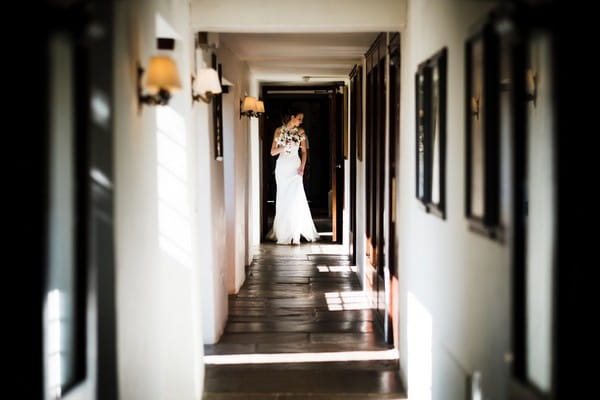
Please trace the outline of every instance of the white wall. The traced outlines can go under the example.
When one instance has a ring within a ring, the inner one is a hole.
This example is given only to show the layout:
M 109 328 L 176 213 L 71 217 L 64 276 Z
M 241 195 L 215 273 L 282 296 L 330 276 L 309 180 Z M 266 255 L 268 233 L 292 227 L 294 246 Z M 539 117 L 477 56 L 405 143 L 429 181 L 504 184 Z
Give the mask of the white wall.
M 198 195 L 197 209 L 198 215 L 199 237 L 197 242 L 201 265 L 202 315 L 203 338 L 205 344 L 211 344 L 217 342 L 224 329 L 227 318 L 228 303 L 226 278 L 228 269 L 226 256 L 229 251 L 226 240 L 227 233 L 225 211 L 224 162 L 215 159 L 212 113 L 212 105 L 201 102 L 195 102 L 193 108 L 195 127 L 194 133 L 197 138 L 197 166 L 198 176 L 196 182 L 196 188 Z M 198 59 L 199 64 L 205 63 L 211 65 L 210 52 L 199 52 Z
M 118 371 L 119 397 L 126 399 L 200 398 L 203 382 L 200 285 L 202 268 L 212 265 L 212 260 L 206 258 L 206 242 L 197 246 L 202 232 L 213 227 L 200 224 L 195 181 L 208 171 L 198 171 L 198 163 L 202 156 L 198 151 L 198 135 L 203 129 L 194 129 L 190 95 L 190 87 L 192 34 L 189 28 L 189 5 L 187 1 L 159 0 L 143 2 L 115 2 L 114 82 L 115 114 L 115 217 Z M 164 107 L 145 106 L 139 111 L 136 90 L 138 60 L 146 67 L 150 56 L 156 53 L 156 36 L 168 36 L 176 39 L 175 50 L 168 53 L 176 60 L 183 87 L 181 92 L 175 93 L 169 105 Z
M 367 3 L 363 0 L 305 0 L 301 2 L 296 1 L 268 0 L 192 0 L 193 7 L 192 12 L 193 28 L 200 27 L 205 31 L 218 32 L 365 32 L 391 31 L 399 30 L 403 24 L 406 6 L 406 0 L 371 0 Z
M 226 222 L 227 226 L 226 240 L 227 246 L 226 258 L 227 272 L 227 288 L 229 293 L 237 293 L 245 279 L 245 265 L 248 264 L 247 257 L 247 234 L 246 225 L 248 217 L 247 197 L 248 188 L 249 143 L 249 118 L 239 118 L 240 100 L 248 91 L 248 80 L 249 72 L 247 64 L 241 61 L 227 48 L 218 48 L 217 53 L 218 62 L 222 64 L 223 76 L 234 84 L 229 89 L 229 93 L 223 95 L 224 165 L 225 193 Z
M 401 134 L 399 145 L 398 225 L 400 301 L 400 353 L 403 372 L 407 375 L 409 391 L 418 389 L 431 390 L 431 399 L 465 399 L 466 379 L 475 371 L 481 371 L 484 398 L 507 398 L 508 368 L 504 358 L 510 347 L 510 275 L 508 246 L 470 231 L 464 215 L 465 190 L 464 44 L 471 26 L 494 4 L 474 1 L 452 1 L 416 0 L 409 2 L 406 29 L 402 32 L 401 101 Z M 447 218 L 443 220 L 423 211 L 415 198 L 415 131 L 414 76 L 418 64 L 444 47 L 448 46 L 447 170 L 446 174 Z
M 249 177 L 248 188 L 249 192 L 248 203 L 249 214 L 248 223 L 248 241 L 247 264 L 250 264 L 254 255 L 257 246 L 260 245 L 261 235 L 261 203 L 262 183 L 260 169 L 261 171 L 261 153 L 259 123 L 259 119 L 252 119 L 250 122 L 250 128 L 248 146 L 249 158 L 247 167 Z M 259 82 L 254 75 L 250 72 L 249 83 L 250 88 L 249 95 L 259 98 Z

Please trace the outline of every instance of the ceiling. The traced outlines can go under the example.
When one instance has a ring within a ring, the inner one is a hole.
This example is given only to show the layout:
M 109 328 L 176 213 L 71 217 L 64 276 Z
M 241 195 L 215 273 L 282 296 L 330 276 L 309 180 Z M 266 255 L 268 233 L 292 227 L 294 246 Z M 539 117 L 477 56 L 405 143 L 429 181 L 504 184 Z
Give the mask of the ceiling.
M 219 47 L 227 47 L 239 58 L 247 62 L 252 72 L 259 81 L 313 81 L 339 79 L 346 78 L 356 63 L 358 63 L 378 35 L 378 32 L 361 32 L 357 33 L 219 33 Z

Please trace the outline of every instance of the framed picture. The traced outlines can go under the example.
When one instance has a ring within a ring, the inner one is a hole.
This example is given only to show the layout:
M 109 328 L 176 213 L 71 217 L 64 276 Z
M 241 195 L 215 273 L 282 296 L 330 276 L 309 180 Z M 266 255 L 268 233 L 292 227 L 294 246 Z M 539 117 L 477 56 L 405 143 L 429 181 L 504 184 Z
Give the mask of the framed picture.
M 216 94 L 212 99 L 213 125 L 215 158 L 218 162 L 223 160 L 223 144 L 222 99 L 222 94 Z M 218 71 L 219 81 L 220 83 L 222 79 L 222 65 L 218 63 L 216 54 L 212 54 L 212 68 Z
M 470 222 L 470 228 L 474 231 L 494 237 L 495 228 L 498 224 L 499 182 L 499 145 L 498 122 L 498 81 L 499 77 L 497 57 L 498 51 L 496 37 L 493 33 L 490 26 L 486 25 L 467 40 L 466 45 L 466 58 L 465 62 L 466 70 L 466 97 L 465 101 L 466 119 L 466 216 Z
M 348 123 L 347 118 L 343 118 L 343 156 L 345 160 L 349 159 L 348 127 Z M 343 114 L 344 116 L 348 115 L 348 86 L 344 84 L 343 89 Z
M 430 102 L 429 123 L 429 148 L 431 153 L 429 157 L 430 175 L 430 185 L 428 207 L 429 211 L 445 219 L 445 174 L 446 170 L 445 166 L 446 160 L 446 101 L 447 49 L 444 48 L 433 56 L 428 63 L 429 65 L 429 73 L 431 94 L 429 98 Z
M 446 121 L 447 48 L 444 48 L 430 58 L 420 64 L 415 77 L 416 91 L 416 196 L 426 211 L 445 219 L 445 175 Z
M 350 109 L 351 113 L 351 121 L 350 134 L 355 136 L 356 156 L 357 160 L 361 161 L 363 160 L 362 151 L 363 142 L 362 137 L 362 66 L 357 64 L 354 67 L 350 74 L 351 96 L 351 105 Z
M 416 104 L 415 108 L 416 112 L 416 197 L 426 209 L 429 197 L 428 170 L 428 123 L 429 103 L 427 97 L 429 93 L 429 84 L 427 66 L 427 62 L 420 64 L 415 76 Z

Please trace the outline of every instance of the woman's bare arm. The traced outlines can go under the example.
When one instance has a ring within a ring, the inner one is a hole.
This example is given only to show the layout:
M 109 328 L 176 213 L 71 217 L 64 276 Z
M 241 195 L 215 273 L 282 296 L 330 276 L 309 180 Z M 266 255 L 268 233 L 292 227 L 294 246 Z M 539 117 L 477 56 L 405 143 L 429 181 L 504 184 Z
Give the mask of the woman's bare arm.
M 308 145 L 306 136 L 304 131 L 302 130 L 301 129 L 300 136 L 304 139 L 300 141 L 301 155 L 301 164 L 298 170 L 298 174 L 302 176 L 304 174 L 304 170 L 306 163 L 308 155 Z
M 279 138 L 281 128 L 277 128 L 274 133 L 271 150 L 270 152 L 271 156 L 274 156 L 281 153 L 285 149 L 284 146 L 279 145 L 278 142 L 278 136 Z

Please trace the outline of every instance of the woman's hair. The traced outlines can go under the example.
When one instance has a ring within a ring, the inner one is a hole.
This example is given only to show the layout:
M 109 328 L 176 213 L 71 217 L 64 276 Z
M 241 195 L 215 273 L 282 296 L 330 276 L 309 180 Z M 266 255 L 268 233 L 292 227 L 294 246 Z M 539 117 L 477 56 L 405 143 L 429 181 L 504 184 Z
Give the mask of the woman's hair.
M 299 114 L 303 114 L 303 113 L 300 109 L 291 107 L 293 108 L 289 108 L 284 114 L 282 119 L 284 124 L 287 124 L 290 120 L 292 116 L 296 116 Z

